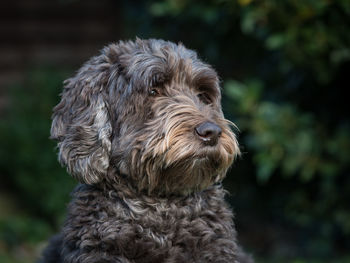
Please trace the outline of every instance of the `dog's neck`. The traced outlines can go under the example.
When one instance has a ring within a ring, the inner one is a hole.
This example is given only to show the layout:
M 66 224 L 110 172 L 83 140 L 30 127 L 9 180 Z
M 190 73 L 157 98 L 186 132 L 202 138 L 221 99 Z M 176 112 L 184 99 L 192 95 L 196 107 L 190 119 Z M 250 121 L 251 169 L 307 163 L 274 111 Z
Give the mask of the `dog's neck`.
M 225 194 L 221 183 L 217 183 L 211 186 L 204 190 L 200 191 L 196 191 L 183 195 L 175 194 L 163 195 L 158 195 L 155 193 L 150 194 L 145 191 L 139 191 L 135 185 L 129 180 L 127 175 L 121 173 L 115 169 L 110 169 L 108 174 L 103 181 L 95 186 L 100 189 L 107 195 L 113 197 L 117 197 L 121 199 L 137 199 L 142 202 L 151 204 L 154 203 L 175 203 L 184 201 L 190 199 L 205 198 L 209 196 L 216 196 L 219 192 Z

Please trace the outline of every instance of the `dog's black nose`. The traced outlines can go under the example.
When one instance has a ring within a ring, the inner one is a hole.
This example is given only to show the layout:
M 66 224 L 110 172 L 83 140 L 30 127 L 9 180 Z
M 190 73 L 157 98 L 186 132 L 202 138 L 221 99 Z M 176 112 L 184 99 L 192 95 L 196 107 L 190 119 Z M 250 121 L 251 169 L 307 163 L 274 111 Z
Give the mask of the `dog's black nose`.
M 214 123 L 212 122 L 206 122 L 202 123 L 195 128 L 195 130 L 200 139 L 206 144 L 213 146 L 217 144 L 218 139 L 221 135 L 222 131 L 220 127 Z

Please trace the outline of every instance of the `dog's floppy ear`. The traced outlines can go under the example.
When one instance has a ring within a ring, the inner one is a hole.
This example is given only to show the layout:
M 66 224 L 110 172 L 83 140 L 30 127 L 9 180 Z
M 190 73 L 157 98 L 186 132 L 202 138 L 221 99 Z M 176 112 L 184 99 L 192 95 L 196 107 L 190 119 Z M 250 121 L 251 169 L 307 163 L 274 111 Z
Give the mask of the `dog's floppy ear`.
M 99 182 L 108 169 L 111 146 L 110 136 L 112 131 L 108 110 L 108 104 L 106 100 L 106 90 L 108 70 L 108 63 L 105 63 L 102 56 L 92 59 L 80 69 L 76 76 L 65 81 L 65 86 L 61 96 L 61 101 L 54 109 L 51 131 L 51 138 L 58 140 L 59 158 L 60 163 L 66 166 L 69 173 L 83 183 L 92 184 Z

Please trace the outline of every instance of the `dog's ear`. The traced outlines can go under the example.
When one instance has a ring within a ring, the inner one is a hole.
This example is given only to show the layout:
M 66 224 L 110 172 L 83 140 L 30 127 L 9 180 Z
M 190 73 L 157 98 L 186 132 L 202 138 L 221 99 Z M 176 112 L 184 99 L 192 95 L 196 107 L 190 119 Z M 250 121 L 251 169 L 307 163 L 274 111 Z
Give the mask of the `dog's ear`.
M 65 81 L 65 86 L 61 96 L 61 101 L 54 109 L 51 131 L 51 138 L 58 141 L 59 156 L 59 160 L 61 164 L 66 166 L 69 173 L 83 183 L 92 184 L 99 182 L 108 169 L 111 146 L 111 125 L 108 111 L 109 107 L 107 102 L 106 87 L 108 79 L 108 65 L 101 56 L 92 59 L 80 69 L 76 76 Z

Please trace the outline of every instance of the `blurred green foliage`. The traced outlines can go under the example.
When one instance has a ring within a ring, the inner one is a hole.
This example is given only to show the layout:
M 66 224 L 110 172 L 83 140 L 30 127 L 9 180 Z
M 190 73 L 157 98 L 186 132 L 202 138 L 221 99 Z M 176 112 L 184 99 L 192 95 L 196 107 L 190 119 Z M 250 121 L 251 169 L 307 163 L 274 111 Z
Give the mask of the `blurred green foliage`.
M 53 71 L 38 70 L 29 72 L 24 81 L 23 85 L 13 87 L 10 105 L 6 118 L 1 120 L 0 136 L 2 141 L 2 146 L 0 154 L 0 163 L 3 173 L 11 176 L 5 178 L 6 183 L 12 186 L 16 189 L 16 197 L 19 199 L 24 210 L 27 206 L 32 213 L 35 208 L 35 213 L 39 216 L 43 216 L 50 219 L 51 226 L 55 226 L 59 220 L 65 205 L 61 197 L 69 195 L 73 182 L 68 176 L 62 176 L 64 170 L 59 166 L 55 152 L 55 143 L 49 139 L 51 123 L 51 114 L 53 106 L 58 102 L 63 80 L 68 75 L 61 72 Z M 67 196 L 64 200 L 68 200 Z
M 1 187 L 0 204 L 3 212 L 0 217 L 0 260 L 4 251 L 12 251 L 22 245 L 35 244 L 44 240 L 58 228 L 64 216 L 66 205 L 69 200 L 69 194 L 75 183 L 58 164 L 55 149 L 55 143 L 49 140 L 49 135 L 51 123 L 50 115 L 53 107 L 58 101 L 63 80 L 67 77 L 67 73 L 55 70 L 41 70 L 31 70 L 25 78 L 22 84 L 19 83 L 11 88 L 11 94 L 8 108 L 5 117 L 0 119 L 0 136 L 1 144 L 0 155 Z M 14 204 L 8 204 L 10 198 Z M 24 253 L 25 257 L 31 257 Z M 12 211 L 14 206 L 16 210 Z
M 285 1 L 269 0 L 208 0 L 200 1 L 178 0 L 153 1 L 147 0 L 137 2 L 124 0 L 122 5 L 124 17 L 120 21 L 124 28 L 123 37 L 134 39 L 135 35 L 143 38 L 153 37 L 183 42 L 186 46 L 197 50 L 199 55 L 215 67 L 223 79 L 223 103 L 226 116 L 236 123 L 240 130 L 239 137 L 243 154 L 225 181 L 226 187 L 237 193 L 230 199 L 237 212 L 237 226 L 247 231 L 239 231 L 246 248 L 254 253 L 259 262 L 290 262 L 294 263 L 313 262 L 349 262 L 350 240 L 350 166 L 350 129 L 348 115 L 348 103 L 344 91 L 350 69 L 350 2 L 346 0 L 331 1 L 327 0 Z M 71 189 L 75 183 L 58 164 L 54 148 L 55 144 L 49 140 L 51 108 L 57 103 L 63 80 L 72 73 L 60 70 L 45 70 L 41 69 L 28 72 L 26 80 L 13 88 L 12 98 L 4 118 L 0 119 L 0 171 L 2 178 L 1 190 L 7 190 L 16 210 L 0 215 L 0 261 L 13 262 L 2 252 L 11 251 L 19 244 L 33 244 L 44 239 L 60 226 Z M 0 195 L 0 209 L 10 203 Z
M 348 45 L 350 41 L 350 37 L 348 33 L 348 25 L 344 22 L 350 13 L 350 5 L 349 1 L 343 0 L 337 1 L 319 0 L 297 1 L 292 0 L 282 1 L 268 1 L 239 1 L 243 6 L 242 11 L 241 26 L 243 33 L 255 35 L 263 40 L 267 49 L 280 51 L 286 58 L 279 63 L 283 71 L 287 71 L 294 66 L 299 66 L 303 68 L 309 68 L 313 73 L 316 80 L 320 82 L 329 82 L 339 65 L 350 58 L 350 49 Z
M 350 147 L 349 126 L 332 127 L 331 129 L 316 121 L 314 115 L 310 113 L 304 113 L 297 110 L 295 106 L 289 103 L 280 104 L 275 102 L 261 100 L 263 90 L 262 83 L 258 81 L 249 81 L 245 84 L 235 81 L 227 81 L 224 89 L 226 94 L 232 101 L 232 106 L 229 110 L 238 115 L 237 122 L 239 127 L 248 134 L 246 137 L 246 144 L 254 153 L 254 160 L 257 166 L 257 178 L 262 182 L 266 182 L 273 173 L 280 167 L 279 173 L 284 177 L 298 176 L 302 183 L 307 183 L 318 175 L 322 178 L 333 178 L 347 170 L 350 159 Z M 328 184 L 332 183 L 332 181 L 327 181 Z
M 296 178 L 298 183 L 296 188 L 289 192 L 285 205 L 285 214 L 289 219 L 306 228 L 311 228 L 318 225 L 327 247 L 331 245 L 336 232 L 341 231 L 345 237 L 350 234 L 350 210 L 348 206 L 349 198 L 350 182 L 348 178 L 344 178 L 348 171 L 350 158 L 350 130 L 348 126 L 342 126 L 329 128 L 318 122 L 313 114 L 298 111 L 292 103 L 278 103 L 261 99 L 264 90 L 261 81 L 254 81 L 248 81 L 244 84 L 236 81 L 227 81 L 225 85 L 225 93 L 232 101 L 231 106 L 227 109 L 237 115 L 236 123 L 245 134 L 244 139 L 244 144 L 251 153 L 253 162 L 256 168 L 256 178 L 260 184 L 267 184 L 271 176 L 277 176 L 287 180 Z M 316 242 L 312 238 L 309 242 Z

